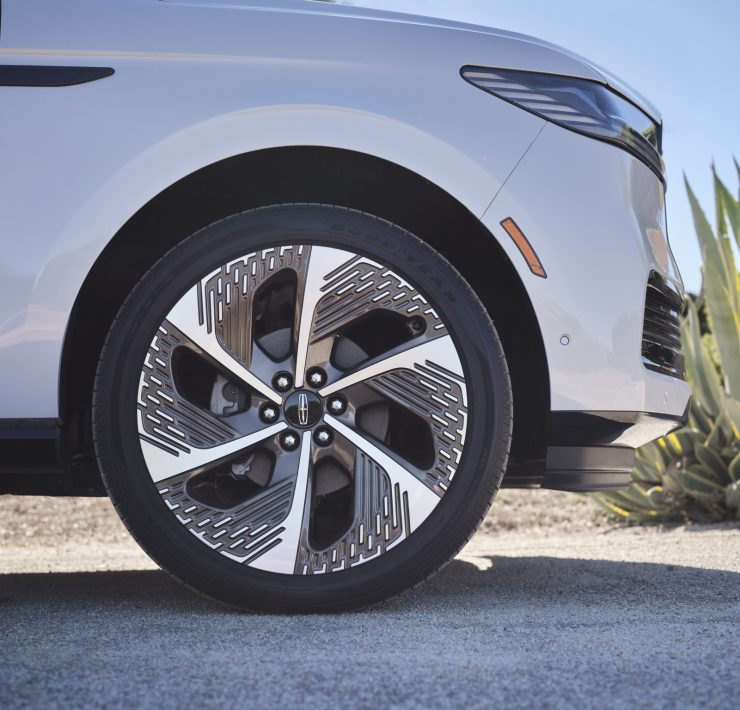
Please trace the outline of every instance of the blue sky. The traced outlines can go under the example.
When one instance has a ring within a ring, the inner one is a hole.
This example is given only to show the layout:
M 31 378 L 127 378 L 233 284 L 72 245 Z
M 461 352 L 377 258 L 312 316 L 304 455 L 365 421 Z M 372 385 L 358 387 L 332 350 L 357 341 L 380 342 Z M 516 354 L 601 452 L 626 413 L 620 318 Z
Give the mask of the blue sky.
M 529 34 L 566 47 L 608 69 L 648 97 L 662 111 L 664 122 L 664 149 L 668 181 L 667 205 L 670 240 L 687 288 L 695 293 L 700 285 L 700 257 L 683 181 L 684 171 L 708 214 L 713 215 L 713 198 L 710 165 L 714 162 L 720 175 L 736 194 L 737 182 L 732 156 L 740 157 L 740 0 L 622 0 L 612 3 L 577 0 L 355 0 L 351 4 L 456 19 Z

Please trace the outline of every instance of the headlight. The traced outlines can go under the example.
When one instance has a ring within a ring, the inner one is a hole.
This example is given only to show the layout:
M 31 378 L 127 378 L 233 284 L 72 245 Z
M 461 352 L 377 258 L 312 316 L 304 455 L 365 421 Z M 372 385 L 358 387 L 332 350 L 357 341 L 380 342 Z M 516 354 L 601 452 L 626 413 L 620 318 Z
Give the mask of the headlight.
M 473 85 L 565 128 L 618 145 L 640 159 L 663 180 L 664 165 L 661 156 L 661 125 L 656 123 L 639 108 L 607 87 L 594 81 L 562 76 L 514 70 L 492 69 L 466 66 L 461 69 L 461 76 Z

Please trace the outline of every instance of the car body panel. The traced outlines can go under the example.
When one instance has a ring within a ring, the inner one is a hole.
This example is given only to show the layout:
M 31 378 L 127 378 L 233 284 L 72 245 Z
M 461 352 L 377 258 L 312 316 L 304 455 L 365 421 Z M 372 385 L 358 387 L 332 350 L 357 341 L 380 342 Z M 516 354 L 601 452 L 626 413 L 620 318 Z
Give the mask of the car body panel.
M 116 74 L 98 82 L 63 88 L 0 87 L 5 108 L 0 117 L 0 134 L 16 138 L 3 146 L 3 169 L 0 173 L 1 233 L 14 235 L 0 258 L 3 296 L 0 300 L 0 372 L 11 372 L 0 407 L 0 417 L 56 417 L 56 388 L 66 321 L 86 275 L 107 243 L 134 213 L 168 186 L 201 168 L 231 156 L 269 147 L 303 145 L 345 148 L 384 158 L 438 184 L 475 214 L 480 216 L 545 121 L 493 100 L 459 79 L 457 63 L 397 66 L 393 72 L 374 56 L 372 36 L 358 42 L 315 43 L 301 51 L 288 42 L 280 58 L 261 37 L 277 31 L 269 13 L 218 12 L 209 31 L 200 18 L 205 9 L 148 2 L 71 2 L 65 5 L 37 0 L 21 3 L 5 1 L 0 62 L 10 64 L 113 66 Z M 492 124 L 507 136 L 506 141 L 479 142 Z M 196 27 L 209 39 L 199 49 L 191 40 Z M 168 26 L 183 14 L 190 33 Z M 242 56 L 245 36 L 254 39 L 253 54 Z M 141 22 L 149 27 L 149 43 L 133 28 Z M 460 116 L 451 117 L 446 110 L 449 100 L 460 106 Z M 305 17 L 280 14 L 278 19 L 306 23 Z M 158 21 L 161 25 L 162 49 L 155 51 Z
M 558 128 L 468 84 L 458 76 L 462 65 L 494 66 L 564 74 L 606 83 L 604 75 L 583 59 L 533 38 L 472 26 L 309 2 L 262 3 L 138 0 L 3 0 L 0 64 L 113 67 L 115 75 L 92 83 L 61 88 L 1 87 L 0 231 L 6 239 L 0 262 L 0 418 L 52 418 L 58 416 L 58 380 L 65 329 L 82 283 L 103 249 L 132 215 L 174 182 L 222 159 L 265 148 L 302 145 L 343 148 L 380 157 L 432 181 L 482 220 L 516 267 L 537 313 L 548 358 L 553 410 L 617 410 L 682 414 L 689 391 L 684 382 L 646 371 L 639 359 L 645 283 L 651 267 L 672 275 L 672 264 L 659 264 L 654 252 L 661 239 L 662 186 L 649 169 L 620 149 Z M 512 216 L 527 234 L 549 273 L 547 280 L 533 277 L 499 223 Z M 563 333 L 572 339 L 566 348 L 558 342 Z M 657 117 L 657 110 L 642 102 L 643 110 Z M 460 248 L 475 249 L 475 243 L 461 242 Z M 641 98 L 623 87 L 635 103 Z
M 687 382 L 645 369 L 640 355 L 647 279 L 653 270 L 665 275 L 680 293 L 683 287 L 666 239 L 664 186 L 648 167 L 626 152 L 602 142 L 584 139 L 572 132 L 549 123 L 531 147 L 483 217 L 483 223 L 499 238 L 526 287 L 539 321 L 549 365 L 552 411 L 596 411 L 608 408 L 665 414 L 685 411 L 690 393 Z M 512 216 L 537 252 L 547 274 L 546 280 L 533 275 L 499 222 Z

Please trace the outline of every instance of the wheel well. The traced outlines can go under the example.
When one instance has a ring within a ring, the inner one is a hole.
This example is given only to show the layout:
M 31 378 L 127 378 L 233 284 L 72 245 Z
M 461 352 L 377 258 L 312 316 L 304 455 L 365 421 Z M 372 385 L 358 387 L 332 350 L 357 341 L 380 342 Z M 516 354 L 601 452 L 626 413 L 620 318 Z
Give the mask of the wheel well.
M 264 150 L 236 156 L 201 169 L 165 189 L 130 218 L 103 250 L 84 282 L 73 307 L 64 343 L 60 377 L 60 415 L 63 421 L 62 444 L 66 462 L 92 460 L 90 412 L 96 363 L 107 333 L 120 306 L 139 279 L 167 251 L 190 234 L 220 218 L 255 207 L 284 202 L 314 202 L 335 204 L 364 211 L 394 222 L 428 242 L 461 272 L 489 311 L 502 340 L 509 365 L 513 385 L 515 410 L 511 461 L 544 457 L 549 399 L 549 385 L 545 353 L 534 311 L 521 281 L 500 245 L 474 215 L 439 187 L 415 173 L 384 160 L 357 152 L 317 147 L 293 147 Z

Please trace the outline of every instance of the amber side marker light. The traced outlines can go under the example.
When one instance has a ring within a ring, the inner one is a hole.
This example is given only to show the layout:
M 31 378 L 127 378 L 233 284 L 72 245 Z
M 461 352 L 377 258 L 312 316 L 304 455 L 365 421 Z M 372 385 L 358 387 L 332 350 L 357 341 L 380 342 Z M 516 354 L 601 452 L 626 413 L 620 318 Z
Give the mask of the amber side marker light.
M 509 217 L 500 222 L 501 225 L 514 242 L 527 263 L 531 272 L 537 276 L 544 278 L 548 278 L 543 266 L 536 253 L 530 243 L 514 220 Z

